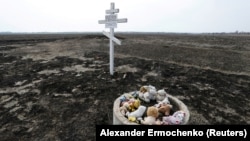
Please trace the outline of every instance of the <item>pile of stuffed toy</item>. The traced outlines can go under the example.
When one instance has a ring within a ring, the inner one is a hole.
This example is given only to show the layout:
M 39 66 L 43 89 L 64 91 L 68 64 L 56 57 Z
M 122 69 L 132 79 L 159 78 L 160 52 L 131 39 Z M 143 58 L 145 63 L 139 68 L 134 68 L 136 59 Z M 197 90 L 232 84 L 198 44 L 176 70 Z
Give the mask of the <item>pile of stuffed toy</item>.
M 152 85 L 148 85 L 146 86 L 142 86 L 139 91 L 136 91 L 132 93 L 128 93 L 124 94 L 120 97 L 120 111 L 129 121 L 139 123 L 137 124 L 150 125 L 179 125 L 183 124 L 185 116 L 185 112 L 181 110 L 179 110 L 173 111 L 173 104 L 172 106 L 167 95 L 167 93 L 164 89 L 158 90 L 153 86 Z M 154 103 L 153 105 L 149 105 L 153 102 Z

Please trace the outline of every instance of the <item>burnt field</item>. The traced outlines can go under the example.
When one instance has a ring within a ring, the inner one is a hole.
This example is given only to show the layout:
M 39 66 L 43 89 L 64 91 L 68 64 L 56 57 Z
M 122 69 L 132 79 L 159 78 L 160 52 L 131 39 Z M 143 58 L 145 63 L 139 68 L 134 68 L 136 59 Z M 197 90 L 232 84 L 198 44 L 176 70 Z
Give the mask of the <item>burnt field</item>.
M 187 106 L 190 112 L 189 124 L 194 125 L 209 124 L 217 124 L 221 125 L 230 124 L 250 124 L 250 35 L 225 34 L 138 34 L 120 33 L 115 35 L 123 42 L 121 46 L 115 45 L 115 57 L 114 61 L 115 71 L 113 77 L 109 73 L 109 39 L 100 34 L 36 34 L 0 35 L 0 140 L 40 140 L 95 140 L 95 124 L 112 124 L 112 110 L 114 100 L 123 93 L 137 90 L 144 85 L 152 85 L 159 89 L 164 88 L 167 92 L 183 101 Z

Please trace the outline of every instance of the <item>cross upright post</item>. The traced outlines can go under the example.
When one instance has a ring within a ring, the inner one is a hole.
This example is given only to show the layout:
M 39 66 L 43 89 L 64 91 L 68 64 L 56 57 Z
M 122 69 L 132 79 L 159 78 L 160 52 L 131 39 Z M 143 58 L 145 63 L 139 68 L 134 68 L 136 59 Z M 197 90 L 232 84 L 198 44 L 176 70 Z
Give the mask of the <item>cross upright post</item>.
M 114 45 L 111 37 L 110 39 L 110 60 L 109 58 L 110 62 L 110 74 L 113 75 L 114 65 Z M 114 28 L 110 28 L 110 36 L 113 37 L 114 37 Z M 114 3 L 111 3 L 111 10 L 114 10 Z M 111 12 L 112 16 L 114 13 L 115 12 Z
M 109 38 L 110 40 L 110 59 L 109 57 L 110 63 L 110 74 L 113 75 L 114 71 L 113 72 L 114 68 L 114 46 L 113 42 L 118 43 L 116 44 L 121 45 L 121 41 L 120 41 L 116 38 L 114 36 L 114 28 L 118 27 L 117 26 L 117 23 L 123 23 L 127 22 L 127 19 L 117 19 L 117 14 L 114 14 L 119 12 L 119 9 L 115 9 L 115 4 L 113 3 L 111 3 L 111 6 L 109 10 L 106 10 L 105 20 L 98 20 L 99 24 L 105 24 L 105 28 L 110 28 L 110 33 L 108 33 L 104 31 L 103 30 L 103 34 Z

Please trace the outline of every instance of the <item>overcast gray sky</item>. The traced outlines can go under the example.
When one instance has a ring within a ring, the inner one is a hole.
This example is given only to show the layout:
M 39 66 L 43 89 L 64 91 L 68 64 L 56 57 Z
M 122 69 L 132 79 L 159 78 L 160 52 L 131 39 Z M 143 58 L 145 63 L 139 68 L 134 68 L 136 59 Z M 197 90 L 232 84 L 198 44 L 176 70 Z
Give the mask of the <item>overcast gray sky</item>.
M 93 32 L 100 32 L 107 29 L 104 24 L 98 24 L 98 20 L 105 20 L 105 10 L 109 9 L 111 1 L 115 3 L 115 8 L 119 9 L 118 18 L 128 18 L 128 23 L 118 23 L 117 27 L 114 31 L 123 31 L 128 32 L 132 31 L 155 32 L 187 32 L 192 33 L 215 32 L 232 32 L 239 31 L 250 32 L 250 0 L 0 0 L 0 32 L 4 32 L 8 31 L 13 32 Z

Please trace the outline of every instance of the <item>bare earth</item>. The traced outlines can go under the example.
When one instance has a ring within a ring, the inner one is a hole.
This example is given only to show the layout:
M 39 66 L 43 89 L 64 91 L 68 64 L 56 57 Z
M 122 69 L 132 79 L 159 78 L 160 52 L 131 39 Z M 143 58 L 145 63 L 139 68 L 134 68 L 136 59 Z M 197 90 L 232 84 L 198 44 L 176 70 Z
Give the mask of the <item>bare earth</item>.
M 193 125 L 208 124 L 250 124 L 250 35 L 224 34 L 122 34 L 116 34 L 122 42 L 121 46 L 115 45 L 115 72 L 112 77 L 109 73 L 109 40 L 101 34 L 81 34 L 5 35 L 0 35 L 0 140 L 36 141 L 61 140 L 95 140 L 95 124 L 112 124 L 112 110 L 114 100 L 123 93 L 137 90 L 144 85 L 152 85 L 159 89 L 164 88 L 167 92 L 183 101 L 187 106 L 190 112 L 189 124 Z

